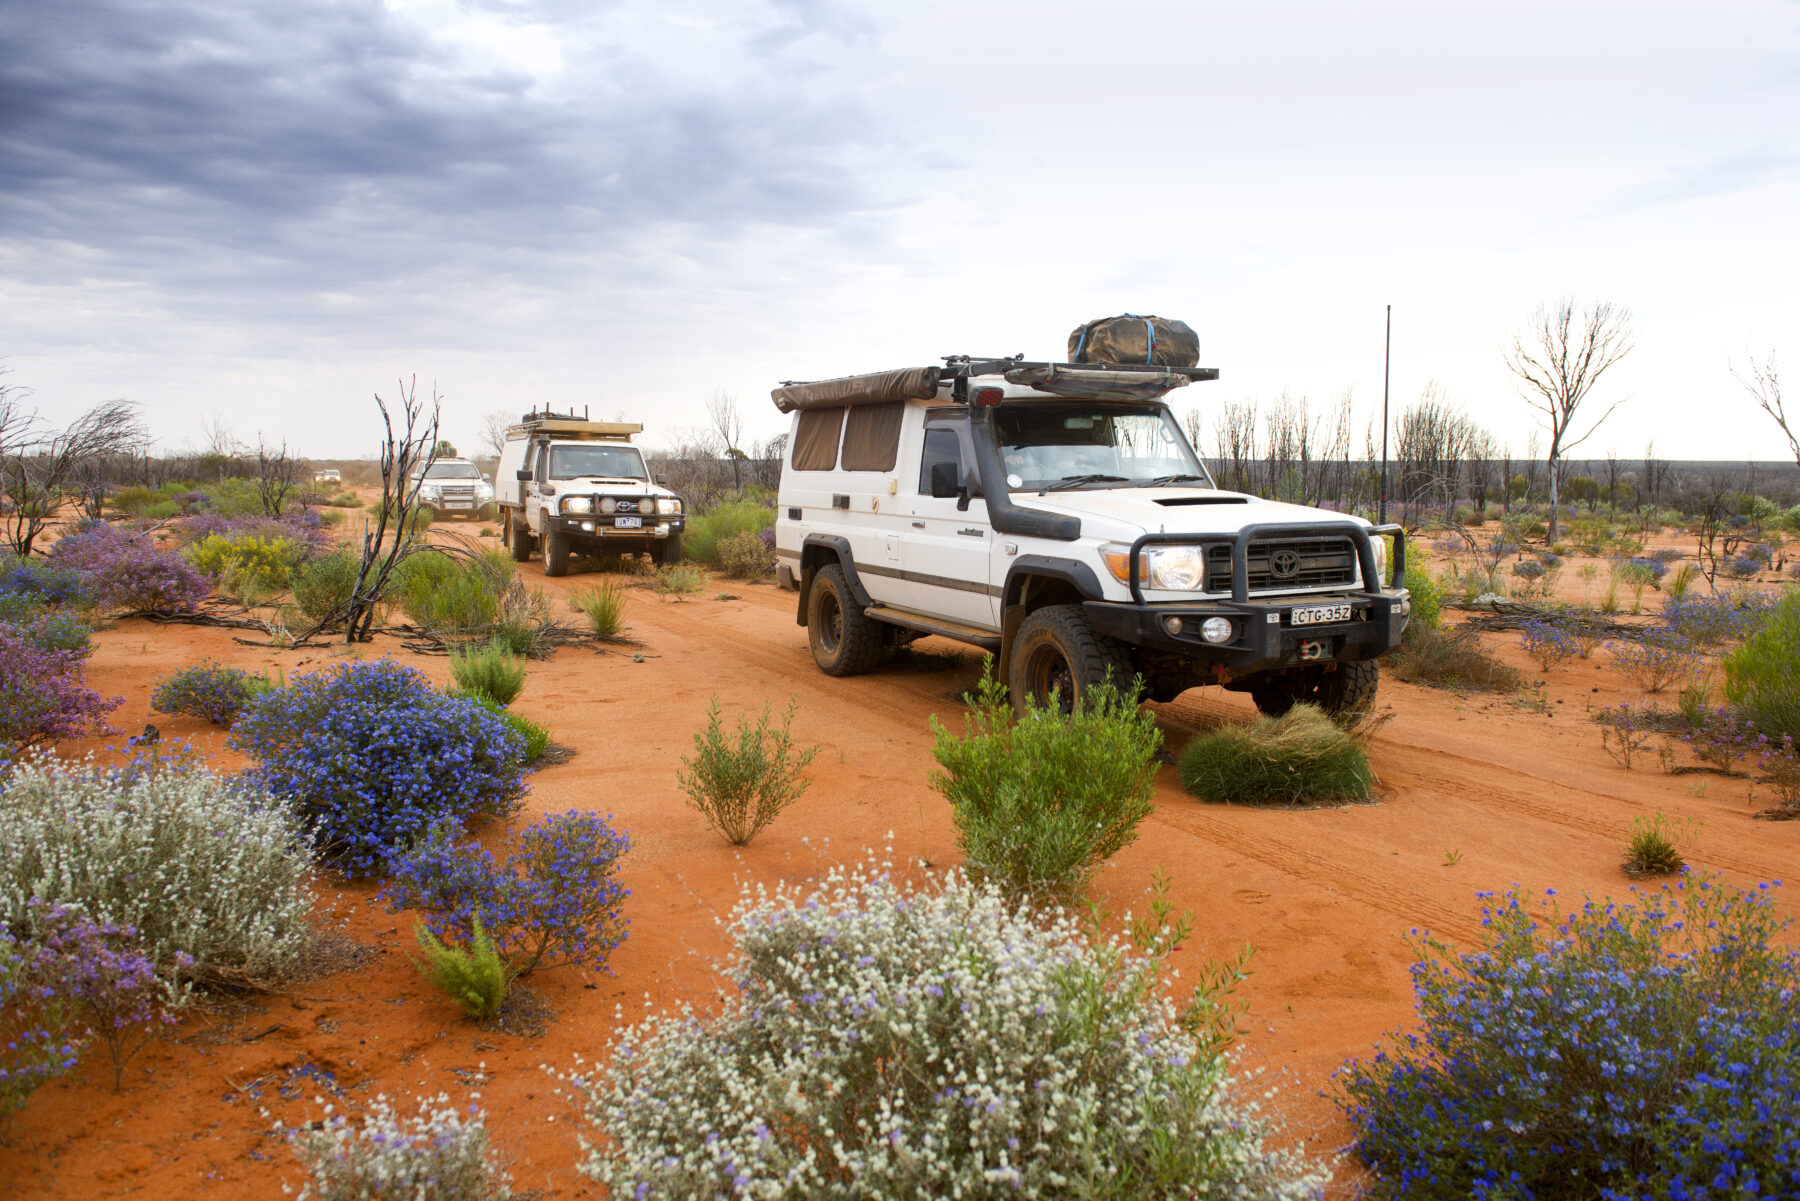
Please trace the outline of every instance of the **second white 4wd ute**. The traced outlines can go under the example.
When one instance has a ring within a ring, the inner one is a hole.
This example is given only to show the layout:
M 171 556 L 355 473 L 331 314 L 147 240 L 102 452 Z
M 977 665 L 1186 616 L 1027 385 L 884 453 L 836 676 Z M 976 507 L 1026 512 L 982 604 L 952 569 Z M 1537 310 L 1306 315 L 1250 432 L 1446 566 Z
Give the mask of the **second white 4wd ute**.
M 1141 675 L 1150 699 L 1166 700 L 1203 683 L 1248 692 L 1262 712 L 1279 713 L 1304 700 L 1342 717 L 1371 706 L 1378 684 L 1378 658 L 1398 646 L 1411 609 L 1407 591 L 1388 585 L 1387 538 L 1392 537 L 1395 580 L 1405 571 L 1402 528 L 1217 488 L 1161 398 L 1174 387 L 1217 377 L 1216 369 L 1045 363 L 957 356 L 937 366 L 781 386 L 772 393 L 778 407 L 794 415 L 780 485 L 776 526 L 778 582 L 799 592 L 798 615 L 819 668 L 837 676 L 875 667 L 885 651 L 928 633 L 947 636 L 995 653 L 1016 705 L 1029 698 L 1070 708 L 1107 675 L 1123 685 Z

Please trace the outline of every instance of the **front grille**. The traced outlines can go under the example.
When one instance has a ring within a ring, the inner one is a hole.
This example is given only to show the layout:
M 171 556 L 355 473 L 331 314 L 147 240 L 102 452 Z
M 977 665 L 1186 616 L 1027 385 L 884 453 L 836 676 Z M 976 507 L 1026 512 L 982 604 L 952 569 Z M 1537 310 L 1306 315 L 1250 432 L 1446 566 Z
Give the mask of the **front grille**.
M 1349 538 L 1319 538 L 1254 541 L 1247 547 L 1247 581 L 1249 593 L 1275 593 L 1357 585 L 1360 576 L 1356 548 Z M 1207 548 L 1207 591 L 1229 592 L 1232 585 L 1231 546 L 1215 543 Z

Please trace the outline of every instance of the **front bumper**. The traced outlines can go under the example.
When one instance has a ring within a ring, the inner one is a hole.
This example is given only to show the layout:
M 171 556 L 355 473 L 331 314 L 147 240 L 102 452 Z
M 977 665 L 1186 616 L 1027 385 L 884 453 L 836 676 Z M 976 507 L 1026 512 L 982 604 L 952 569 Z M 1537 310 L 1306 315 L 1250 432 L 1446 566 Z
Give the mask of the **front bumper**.
M 672 515 L 666 518 L 645 519 L 644 524 L 636 528 L 624 528 L 617 525 L 618 516 L 599 514 L 559 515 L 549 519 L 556 529 L 573 537 L 610 539 L 621 538 L 654 540 L 679 534 L 683 531 L 685 523 L 684 515 Z
M 1308 595 L 1301 598 L 1159 604 L 1089 601 L 1083 606 L 1095 631 L 1146 651 L 1177 656 L 1205 666 L 1220 680 L 1270 670 L 1324 662 L 1374 659 L 1398 646 L 1410 615 L 1410 594 L 1402 588 L 1379 591 Z M 1293 611 L 1347 603 L 1353 608 L 1350 620 L 1329 623 L 1294 625 Z M 1203 620 L 1219 615 L 1232 621 L 1232 636 L 1224 643 L 1207 643 L 1199 634 Z M 1170 631 L 1171 619 L 1180 619 L 1179 633 Z

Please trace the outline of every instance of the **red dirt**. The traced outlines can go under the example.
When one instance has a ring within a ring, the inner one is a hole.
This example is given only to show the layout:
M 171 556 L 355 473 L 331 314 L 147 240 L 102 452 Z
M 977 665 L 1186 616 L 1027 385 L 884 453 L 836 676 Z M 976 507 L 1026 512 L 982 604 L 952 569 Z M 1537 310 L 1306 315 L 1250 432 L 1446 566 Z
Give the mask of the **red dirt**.
M 930 787 L 930 715 L 958 724 L 957 696 L 977 679 L 977 655 L 929 638 L 899 664 L 860 679 L 829 679 L 812 665 L 790 593 L 718 580 L 700 597 L 669 603 L 635 590 L 626 621 L 637 646 L 602 652 L 573 648 L 534 666 L 518 711 L 549 724 L 576 757 L 535 774 L 525 817 L 574 807 L 612 812 L 635 841 L 624 868 L 632 928 L 607 977 L 556 969 L 526 982 L 557 1014 L 539 1038 L 476 1029 L 408 964 L 412 918 L 376 906 L 372 888 L 318 882 L 353 938 L 376 949 L 370 963 L 228 1009 L 195 1012 L 128 1066 L 124 1091 L 114 1096 L 102 1052 L 90 1052 L 77 1072 L 40 1090 L 4 1125 L 0 1170 L 15 1201 L 69 1197 L 238 1198 L 301 1183 L 298 1164 L 269 1126 L 320 1117 L 318 1071 L 331 1072 L 344 1110 L 384 1091 L 410 1111 L 413 1094 L 446 1092 L 459 1106 L 478 1091 L 496 1141 L 513 1156 L 517 1186 L 560 1198 L 599 1195 L 576 1172 L 578 1124 L 543 1067 L 604 1058 L 614 1028 L 652 1004 L 709 1000 L 719 983 L 711 965 L 725 947 L 714 920 L 730 912 L 740 881 L 811 880 L 827 865 L 891 843 L 893 858 L 920 875 L 958 861 L 946 803 Z M 1541 675 L 1505 634 L 1487 641 L 1546 690 L 1544 707 L 1383 682 L 1381 702 L 1398 715 L 1374 740 L 1381 804 L 1290 812 L 1202 804 L 1182 793 L 1169 766 L 1158 774 L 1154 814 L 1097 880 L 1096 895 L 1116 912 L 1139 904 L 1155 867 L 1172 874 L 1175 901 L 1197 913 L 1196 935 L 1178 957 L 1226 956 L 1255 943 L 1245 1064 L 1276 1069 L 1294 1131 L 1322 1151 L 1341 1145 L 1347 1132 L 1321 1093 L 1336 1066 L 1412 1020 L 1407 932 L 1421 927 L 1465 945 L 1479 934 L 1478 890 L 1522 887 L 1620 895 L 1631 885 L 1618 868 L 1632 819 L 1657 810 L 1703 822 L 1688 848 L 1691 863 L 1743 885 L 1783 876 L 1800 857 L 1800 824 L 1752 822 L 1745 780 L 1661 773 L 1652 754 L 1629 774 L 1603 755 L 1590 714 L 1606 703 L 1645 701 L 1604 664 L 1604 651 Z M 729 713 L 798 697 L 797 735 L 823 744 L 807 795 L 747 849 L 730 848 L 684 803 L 674 773 L 715 692 Z M 190 738 L 235 767 L 221 734 L 203 723 L 149 713 L 154 679 L 199 658 L 295 673 L 331 663 L 341 651 L 273 652 L 236 643 L 227 631 L 129 621 L 99 633 L 88 675 L 98 689 L 127 697 L 114 722 L 130 732 L 153 720 L 167 737 Z M 1250 716 L 1247 700 L 1209 688 L 1158 709 L 1173 752 L 1195 732 Z M 446 661 L 405 655 L 390 640 L 357 650 L 363 658 L 390 652 L 446 680 Z M 590 574 L 548 582 L 533 564 L 525 573 L 559 595 L 596 581 Z

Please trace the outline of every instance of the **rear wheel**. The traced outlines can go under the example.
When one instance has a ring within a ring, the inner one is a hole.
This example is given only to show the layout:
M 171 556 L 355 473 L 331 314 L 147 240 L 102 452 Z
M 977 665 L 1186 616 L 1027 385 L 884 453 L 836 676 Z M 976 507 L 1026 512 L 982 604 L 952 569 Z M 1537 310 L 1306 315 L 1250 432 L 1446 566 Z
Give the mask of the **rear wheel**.
M 1040 708 L 1053 708 L 1066 714 L 1087 703 L 1089 691 L 1108 678 L 1122 693 L 1132 688 L 1133 676 L 1124 646 L 1095 632 L 1079 605 L 1050 605 L 1032 612 L 1021 624 L 1013 642 L 1007 681 L 1016 713 L 1024 714 L 1028 697 Z
M 1268 716 L 1282 716 L 1297 703 L 1312 703 L 1341 723 L 1359 717 L 1373 707 L 1379 684 L 1379 663 L 1374 660 L 1342 662 L 1333 671 L 1312 669 L 1300 674 L 1270 678 L 1265 682 L 1254 682 L 1248 690 L 1259 711 Z
M 508 510 L 505 525 L 507 543 L 512 557 L 516 562 L 527 562 L 533 549 L 533 539 L 522 513 Z
M 808 599 L 808 641 L 815 661 L 826 674 L 841 677 L 865 672 L 875 665 L 883 653 L 883 640 L 875 622 L 867 617 L 853 595 L 841 566 L 833 564 L 819 570 L 813 578 Z
M 571 550 L 569 536 L 548 524 L 542 537 L 545 576 L 560 577 L 567 574 Z

